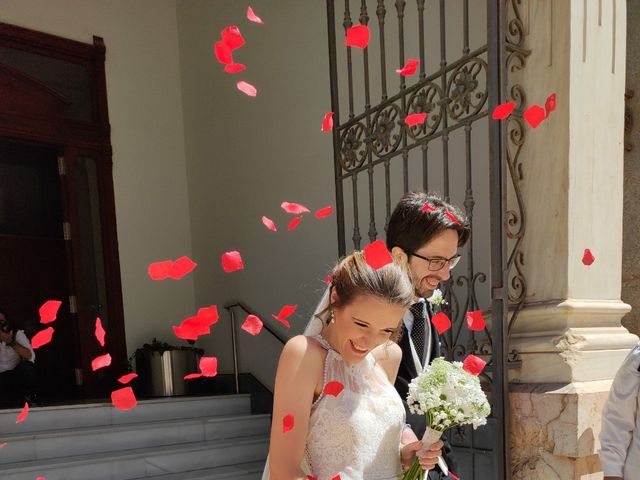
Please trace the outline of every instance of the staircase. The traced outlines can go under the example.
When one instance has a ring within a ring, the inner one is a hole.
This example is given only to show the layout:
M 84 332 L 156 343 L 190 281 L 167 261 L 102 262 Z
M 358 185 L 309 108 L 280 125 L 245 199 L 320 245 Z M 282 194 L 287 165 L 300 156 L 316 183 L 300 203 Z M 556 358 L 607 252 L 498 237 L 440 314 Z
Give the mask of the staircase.
M 8 443 L 0 452 L 0 479 L 5 480 L 33 480 L 40 476 L 50 480 L 129 480 L 136 479 L 159 480 L 251 480 L 260 479 L 268 449 L 270 415 L 251 415 L 251 402 L 249 394 L 207 397 L 189 397 L 140 401 L 137 407 L 129 411 L 118 411 L 109 404 L 97 404 L 33 408 L 24 423 L 14 424 L 20 410 L 0 410 L 0 443 Z

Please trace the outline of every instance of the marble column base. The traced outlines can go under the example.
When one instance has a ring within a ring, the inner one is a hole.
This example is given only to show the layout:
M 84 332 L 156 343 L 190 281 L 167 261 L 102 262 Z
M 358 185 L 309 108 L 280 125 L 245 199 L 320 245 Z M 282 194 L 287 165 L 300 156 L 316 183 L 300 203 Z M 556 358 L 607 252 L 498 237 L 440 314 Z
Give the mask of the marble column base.
M 586 382 L 576 382 L 568 384 L 512 384 L 510 393 L 511 419 L 510 448 L 513 480 L 601 480 L 603 475 L 597 452 L 599 446 L 598 437 L 601 426 L 601 411 L 608 396 L 612 381 L 608 380 Z

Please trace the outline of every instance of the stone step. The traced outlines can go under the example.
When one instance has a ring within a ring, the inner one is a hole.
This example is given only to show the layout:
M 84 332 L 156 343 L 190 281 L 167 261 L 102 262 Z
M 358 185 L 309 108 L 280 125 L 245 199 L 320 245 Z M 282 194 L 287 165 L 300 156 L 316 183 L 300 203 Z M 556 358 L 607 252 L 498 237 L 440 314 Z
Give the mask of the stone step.
M 159 421 L 163 420 L 196 418 L 223 415 L 238 415 L 249 414 L 251 410 L 251 402 L 249 394 L 196 397 L 175 397 L 140 401 L 134 409 L 127 411 L 116 410 L 110 403 L 99 403 L 83 405 L 72 405 L 53 407 L 40 407 L 32 408 L 26 421 L 19 424 L 14 423 L 21 409 L 0 410 L 0 436 L 22 433 L 58 430 Z
M 194 471 L 218 468 L 226 466 L 237 466 L 262 462 L 266 459 L 268 448 L 268 435 L 262 435 L 237 439 L 226 439 L 192 443 L 170 446 L 134 449 L 123 452 L 101 453 L 97 454 L 6 464 L 0 467 L 2 480 L 32 480 L 40 475 L 49 480 L 126 480 L 154 478 L 171 479 L 170 474 L 174 474 L 174 478 L 186 478 L 178 475 L 187 475 Z M 225 478 L 260 478 L 250 476 L 236 477 L 232 476 Z M 193 478 L 216 478 L 216 477 L 197 477 Z M 228 470 L 225 474 L 233 472 Z
M 263 470 L 265 463 L 264 461 L 254 462 L 199 470 L 149 477 L 145 477 L 145 480 L 238 480 L 261 480 Z
M 242 416 L 206 417 L 194 419 L 182 419 L 122 425 L 112 425 L 96 427 L 88 427 L 41 432 L 35 434 L 31 432 L 10 436 L 3 435 L 0 440 L 7 443 L 6 447 L 0 451 L 0 469 L 2 464 L 42 460 L 73 456 L 122 451 L 144 447 L 154 447 L 247 436 L 268 435 L 270 427 L 270 415 L 243 415 Z

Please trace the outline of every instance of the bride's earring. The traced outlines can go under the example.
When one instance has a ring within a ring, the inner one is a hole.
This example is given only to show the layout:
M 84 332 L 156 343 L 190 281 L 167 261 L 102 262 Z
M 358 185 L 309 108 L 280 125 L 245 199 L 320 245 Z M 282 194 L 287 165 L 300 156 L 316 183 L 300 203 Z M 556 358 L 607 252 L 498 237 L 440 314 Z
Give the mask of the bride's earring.
M 335 323 L 335 318 L 333 310 L 331 310 L 330 315 L 330 322 L 331 324 Z

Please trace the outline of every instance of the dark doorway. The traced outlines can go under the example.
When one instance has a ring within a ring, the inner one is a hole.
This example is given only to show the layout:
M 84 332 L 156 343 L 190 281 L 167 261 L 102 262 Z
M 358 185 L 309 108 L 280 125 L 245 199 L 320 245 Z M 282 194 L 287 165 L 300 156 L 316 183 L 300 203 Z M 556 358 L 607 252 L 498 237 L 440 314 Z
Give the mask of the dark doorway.
M 86 44 L 6 24 L 0 24 L 0 141 L 0 303 L 29 337 L 42 328 L 38 318 L 38 308 L 46 299 L 62 300 L 52 342 L 35 353 L 45 403 L 70 403 L 87 399 L 106 399 L 117 384 L 116 379 L 126 371 L 127 363 L 114 201 L 111 150 L 104 65 L 106 50 L 102 39 L 95 37 L 93 44 Z M 112 365 L 93 373 L 91 359 L 105 353 L 112 355 Z M 105 348 L 100 346 L 93 335 L 97 316 L 101 318 L 107 339 Z

